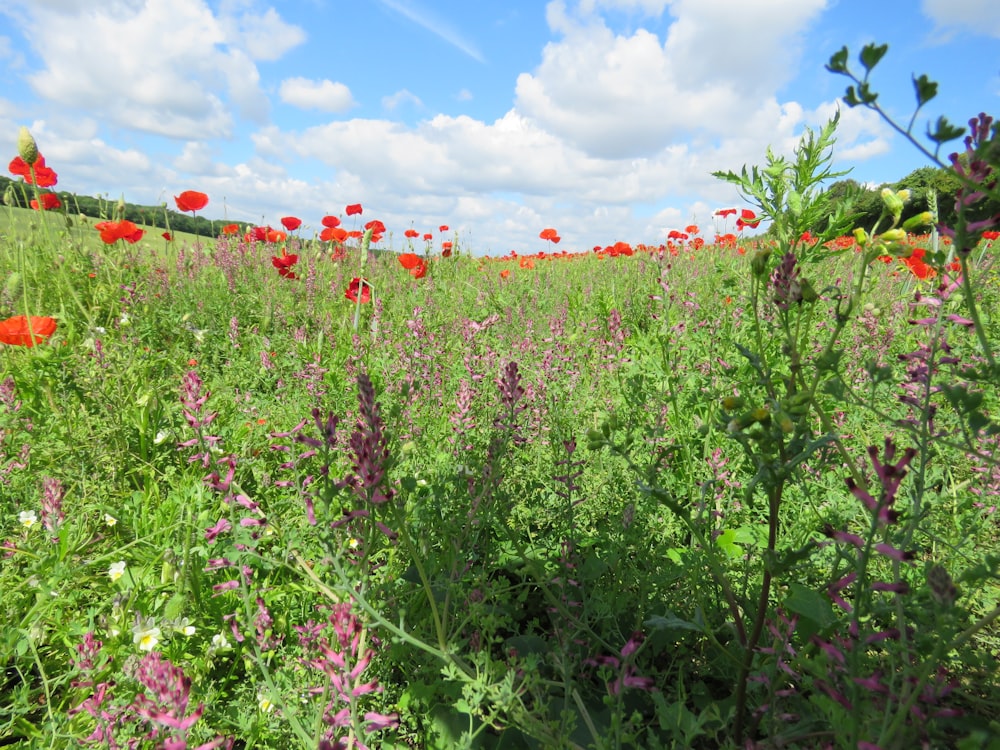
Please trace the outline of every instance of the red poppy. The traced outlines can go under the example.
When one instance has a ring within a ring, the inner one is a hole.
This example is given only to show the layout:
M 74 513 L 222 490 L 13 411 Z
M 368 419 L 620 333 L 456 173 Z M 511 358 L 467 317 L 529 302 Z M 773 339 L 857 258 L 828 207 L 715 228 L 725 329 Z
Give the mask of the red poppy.
M 410 228 L 412 229 L 408 229 L 404 232 L 404 236 L 408 238 L 415 238 L 419 236 L 419 232 L 417 230 Z
M 734 215 L 738 212 L 736 208 L 726 208 L 722 209 L 717 209 L 714 213 L 715 216 L 719 216 L 724 218 L 730 215 Z
M 286 278 L 295 279 L 297 278 L 296 274 L 290 270 L 298 261 L 300 257 L 296 254 L 283 254 L 280 256 L 272 256 L 272 264 L 278 271 L 279 275 Z
M 404 269 L 411 270 L 415 268 L 423 263 L 422 259 L 417 255 L 413 253 L 404 253 L 398 256 L 399 262 Z
M 247 240 L 252 239 L 258 242 L 263 242 L 267 241 L 268 233 L 273 230 L 268 226 L 255 226 L 250 232 Z
M 62 207 L 62 204 L 58 197 L 55 193 L 42 193 L 40 197 L 41 201 L 41 210 L 53 210 Z M 39 201 L 33 198 L 30 202 L 31 209 L 39 210 Z
M 268 227 L 266 235 L 266 240 L 271 243 L 277 243 L 284 242 L 287 238 L 287 233 Z
M 991 241 L 993 241 L 1000 238 L 1000 231 L 994 230 L 989 230 L 982 233 L 982 238 Z
M 294 231 L 300 227 L 302 223 L 301 219 L 291 216 L 287 216 L 280 219 L 281 224 L 289 231 Z
M 760 224 L 761 220 L 757 218 L 755 213 L 749 209 L 742 209 L 741 212 L 740 218 L 737 219 L 736 225 L 738 229 L 743 229 L 744 227 L 755 228 Z
M 133 244 L 139 241 L 146 231 L 138 227 L 133 222 L 126 220 L 115 222 L 106 221 L 93 225 L 100 232 L 102 241 L 106 244 L 112 245 L 122 239 Z
M 239 233 L 240 229 L 238 224 L 233 223 L 225 225 L 222 229 L 222 233 L 226 235 L 231 235 Z
M 452 253 L 453 243 L 450 241 L 446 241 L 442 243 L 442 257 L 446 258 L 450 257 Z
M 687 226 L 684 231 L 689 234 L 698 234 L 700 231 L 699 227 L 693 224 Z
M 25 316 L 19 315 L 0 321 L 0 343 L 10 345 L 31 347 L 49 338 L 56 331 L 57 324 L 55 318 L 31 316 L 30 320 Z
M 320 234 L 320 239 L 323 241 L 333 241 L 342 242 L 348 237 L 348 232 L 341 227 L 334 226 L 332 227 L 329 226 L 324 228 Z
M 554 228 L 545 228 L 540 232 L 539 236 L 540 238 L 548 241 L 559 235 Z
M 558 244 L 561 240 L 561 236 L 557 235 L 553 237 L 552 236 L 551 241 L 554 244 Z
M 421 238 L 426 241 L 430 241 L 434 238 L 433 237 L 432 233 L 425 233 Z
M 510 270 L 509 269 L 505 269 L 500 272 L 500 275 L 501 279 L 505 279 L 509 278 L 510 274 Z
M 27 184 L 34 184 L 33 179 L 39 188 L 52 187 L 58 182 L 57 174 L 50 168 L 46 166 L 44 156 L 39 153 L 37 158 L 33 165 L 34 177 L 32 177 L 32 165 L 27 164 L 20 155 L 16 157 L 9 163 L 9 170 L 11 174 L 23 177 Z
M 208 204 L 209 200 L 208 196 L 201 192 L 188 190 L 183 192 L 178 196 L 174 196 L 175 202 L 179 211 L 184 212 L 196 212 L 202 209 Z
M 372 220 L 363 225 L 366 230 L 372 229 L 373 235 L 380 235 L 385 233 L 386 229 L 385 225 L 379 220 Z M 373 240 L 373 242 L 377 240 Z
M 346 233 L 346 236 L 350 238 L 359 239 L 363 236 L 363 232 L 360 230 L 351 230 Z
M 332 228 L 340 225 L 341 221 L 337 216 L 327 215 L 322 218 L 321 223 L 324 227 Z
M 369 303 L 371 298 L 371 286 L 367 280 L 355 276 L 351 281 L 345 292 L 345 298 L 356 303 L 359 301 L 359 290 L 360 292 L 360 303 Z
M 441 225 L 439 228 L 439 232 L 445 232 L 449 231 L 449 226 L 447 225 Z
M 361 204 L 351 204 L 346 206 L 345 213 L 349 216 L 362 214 L 363 210 Z
M 161 236 L 168 242 L 173 240 L 173 237 L 171 233 L 167 232 L 163 232 Z
M 428 268 L 428 264 L 421 259 L 420 258 L 419 264 L 409 271 L 411 276 L 416 279 L 423 278 L 427 274 Z

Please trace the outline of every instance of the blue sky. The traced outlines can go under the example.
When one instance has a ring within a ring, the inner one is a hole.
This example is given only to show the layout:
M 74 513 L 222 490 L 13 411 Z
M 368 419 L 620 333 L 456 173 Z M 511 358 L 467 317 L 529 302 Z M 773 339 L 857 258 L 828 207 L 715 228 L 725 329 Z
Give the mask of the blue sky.
M 891 50 L 874 77 L 881 103 L 904 121 L 912 111 L 911 74 L 926 73 L 942 86 L 924 115 L 963 122 L 980 111 L 1000 113 L 1000 4 L 993 0 L 467 0 L 291 0 L 271 4 L 256 0 L 7 0 L 0 9 L 0 128 L 14 156 L 19 125 L 29 126 L 65 190 L 155 204 L 189 188 L 210 194 L 206 216 L 277 225 L 281 216 L 296 215 L 314 229 L 322 216 L 358 202 L 392 231 L 396 248 L 410 226 L 424 232 L 447 223 L 477 255 L 544 249 L 538 231 L 555 226 L 569 251 L 622 241 L 660 244 L 670 230 L 694 222 L 710 228 L 715 208 L 740 204 L 733 189 L 709 174 L 761 162 L 767 146 L 788 153 L 806 127 L 820 127 L 833 113 L 848 81 L 824 71 L 828 57 L 846 43 L 854 56 L 867 41 L 888 42 Z M 926 162 L 872 113 L 843 107 L 837 161 L 861 182 L 895 181 Z

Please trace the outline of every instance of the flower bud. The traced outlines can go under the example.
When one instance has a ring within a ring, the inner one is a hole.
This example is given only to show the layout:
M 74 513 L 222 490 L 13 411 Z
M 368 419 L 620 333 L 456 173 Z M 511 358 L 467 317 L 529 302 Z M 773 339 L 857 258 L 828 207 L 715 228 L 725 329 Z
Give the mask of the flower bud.
M 903 224 L 903 229 L 906 231 L 912 231 L 919 228 L 932 225 L 934 221 L 933 213 L 929 211 L 925 211 L 907 219 Z
M 859 228 L 854 229 L 853 233 L 855 240 L 861 248 L 867 245 L 869 239 L 867 233 L 865 229 L 859 227 Z
M 759 277 L 765 275 L 768 270 L 768 261 L 771 254 L 771 250 L 761 250 L 754 255 L 751 261 L 751 269 L 754 274 Z
M 884 242 L 901 242 L 905 240 L 906 236 L 906 232 L 900 228 L 887 230 L 880 235 L 880 237 Z
M 23 126 L 19 130 L 18 145 L 18 152 L 23 161 L 30 166 L 34 164 L 38 160 L 39 154 L 36 142 L 27 127 Z
M 902 211 L 904 203 L 903 199 L 898 193 L 887 187 L 882 189 L 881 194 L 882 201 L 886 208 L 893 217 L 898 219 Z

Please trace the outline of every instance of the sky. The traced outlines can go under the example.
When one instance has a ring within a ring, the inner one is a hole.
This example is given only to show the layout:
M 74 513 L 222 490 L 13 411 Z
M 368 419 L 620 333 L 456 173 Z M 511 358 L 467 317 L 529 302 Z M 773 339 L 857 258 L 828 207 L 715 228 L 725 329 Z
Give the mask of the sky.
M 281 216 L 298 216 L 308 237 L 326 214 L 343 215 L 346 204 L 362 203 L 364 220 L 380 218 L 392 234 L 383 243 L 401 249 L 406 228 L 453 238 L 476 255 L 545 250 L 540 230 L 555 227 L 568 251 L 621 242 L 661 244 L 671 229 L 732 230 L 712 217 L 717 208 L 746 205 L 736 191 L 710 174 L 762 163 L 767 148 L 789 155 L 806 128 L 818 129 L 841 107 L 835 164 L 863 184 L 896 181 L 928 161 L 872 112 L 837 104 L 849 80 L 824 70 L 831 55 L 846 44 L 854 67 L 863 44 L 888 42 L 890 50 L 872 78 L 880 103 L 905 124 L 914 110 L 912 75 L 925 73 L 940 84 L 939 95 L 922 111 L 914 130 L 943 114 L 959 124 L 981 111 L 1000 115 L 1000 3 L 992 0 L 363 0 L 6 0 L 0 7 L 0 141 L 14 157 L 19 126 L 29 126 L 63 190 L 157 205 L 188 189 L 209 194 L 205 217 L 278 226 Z

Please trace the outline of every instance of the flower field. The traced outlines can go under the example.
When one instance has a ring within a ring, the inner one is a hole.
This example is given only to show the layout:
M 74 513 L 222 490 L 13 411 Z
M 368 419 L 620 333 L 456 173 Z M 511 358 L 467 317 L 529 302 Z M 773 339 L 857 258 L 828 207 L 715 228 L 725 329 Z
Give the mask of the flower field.
M 900 221 L 906 191 L 885 191 L 884 224 L 870 231 L 852 226 L 848 204 L 817 222 L 836 121 L 804 139 L 792 162 L 768 155 L 767 170 L 718 175 L 740 186 L 749 206 L 723 209 L 656 245 L 609 240 L 591 249 L 563 249 L 557 229 L 539 227 L 538 247 L 498 257 L 476 256 L 444 225 L 423 230 L 386 226 L 358 203 L 337 216 L 280 219 L 281 227 L 226 225 L 216 238 L 161 235 L 114 215 L 88 222 L 46 195 L 59 176 L 25 131 L 10 167 L 36 211 L 8 212 L 0 246 L 0 488 L 1 744 L 21 747 L 308 748 L 799 748 L 1000 747 L 1000 535 L 997 401 L 1000 282 L 993 224 L 935 227 L 932 215 Z M 189 189 L 174 198 L 181 212 L 210 212 L 213 196 Z M 965 147 L 973 165 L 996 132 L 984 118 Z M 988 159 L 972 178 L 994 191 Z M 749 236 L 763 218 L 773 231 Z

